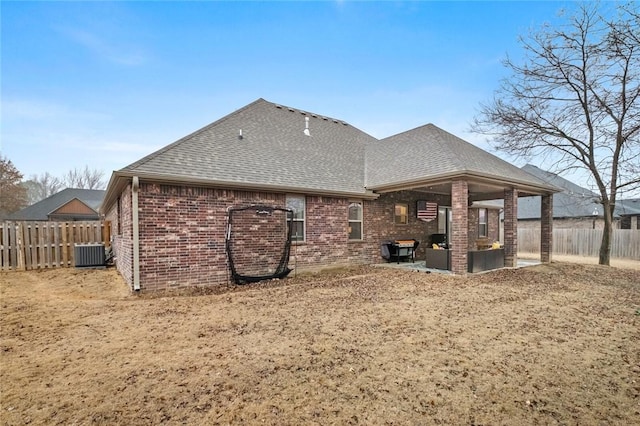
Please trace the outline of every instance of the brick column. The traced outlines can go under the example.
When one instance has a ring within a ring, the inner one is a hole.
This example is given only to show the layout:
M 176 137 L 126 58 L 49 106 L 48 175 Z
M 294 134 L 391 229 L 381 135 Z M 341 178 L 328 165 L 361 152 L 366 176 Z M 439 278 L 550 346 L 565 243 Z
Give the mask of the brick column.
M 547 195 L 543 195 L 541 199 L 541 245 L 540 249 L 541 257 L 541 262 L 546 263 L 551 263 L 553 244 L 553 234 L 552 230 L 553 224 L 553 194 L 549 194 Z
M 452 204 L 451 245 L 452 249 L 451 254 L 451 269 L 454 274 L 467 274 L 468 250 L 468 185 L 467 181 L 459 180 L 452 182 L 451 196 Z
M 504 199 L 504 229 L 505 267 L 513 267 L 517 266 L 517 205 L 518 193 L 515 188 L 505 190 Z

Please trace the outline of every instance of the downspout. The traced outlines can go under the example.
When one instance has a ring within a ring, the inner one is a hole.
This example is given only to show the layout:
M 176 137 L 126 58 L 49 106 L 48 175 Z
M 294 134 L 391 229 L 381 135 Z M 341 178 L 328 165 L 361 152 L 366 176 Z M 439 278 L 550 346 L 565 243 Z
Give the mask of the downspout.
M 137 176 L 133 176 L 132 181 L 132 212 L 133 244 L 133 287 L 134 291 L 140 291 L 140 270 L 139 247 L 139 219 L 138 204 L 139 180 Z

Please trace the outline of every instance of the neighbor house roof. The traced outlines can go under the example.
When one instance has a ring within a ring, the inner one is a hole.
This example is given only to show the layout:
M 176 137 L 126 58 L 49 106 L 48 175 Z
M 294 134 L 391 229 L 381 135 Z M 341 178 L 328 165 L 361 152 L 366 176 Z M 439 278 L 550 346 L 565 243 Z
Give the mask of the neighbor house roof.
M 563 190 L 553 196 L 553 218 L 572 218 L 602 216 L 603 212 L 602 205 L 598 203 L 599 196 L 591 191 L 581 187 L 553 173 L 541 169 L 531 164 L 527 164 L 521 169 Z M 541 210 L 540 207 L 540 197 L 523 197 L 518 200 L 518 219 L 539 219 Z
M 94 190 L 67 188 L 17 212 L 9 215 L 8 220 L 15 220 L 45 221 L 49 220 L 49 216 L 75 200 L 81 202 L 88 209 L 83 209 L 87 214 L 75 214 L 78 219 L 97 217 L 99 209 L 105 196 L 106 191 L 102 190 Z M 73 213 L 65 213 L 66 216 L 74 216 Z
M 106 209 L 114 202 L 116 196 L 132 177 L 136 176 L 143 180 L 180 184 L 215 186 L 223 188 L 272 191 L 368 198 L 377 198 L 373 191 L 390 184 L 397 184 L 418 179 L 422 182 L 461 175 L 482 177 L 515 186 L 522 185 L 535 193 L 551 193 L 556 189 L 510 164 L 442 130 L 431 124 L 381 140 L 377 139 L 341 120 L 269 102 L 259 98 L 250 104 L 114 173 L 111 179 L 105 201 Z
M 616 201 L 615 211 L 614 212 L 616 216 L 640 216 L 640 199 L 630 199 L 626 200 L 622 200 Z

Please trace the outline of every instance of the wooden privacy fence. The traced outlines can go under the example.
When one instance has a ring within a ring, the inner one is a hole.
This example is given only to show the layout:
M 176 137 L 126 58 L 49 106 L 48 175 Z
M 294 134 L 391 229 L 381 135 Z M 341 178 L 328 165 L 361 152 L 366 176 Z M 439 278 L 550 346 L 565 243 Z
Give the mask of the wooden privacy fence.
M 74 258 L 74 245 L 82 243 L 108 243 L 110 238 L 110 223 L 97 221 L 83 222 L 33 222 L 29 221 L 15 222 L 9 221 L 0 223 L 0 270 L 25 270 L 60 267 L 70 267 L 75 265 Z
M 602 229 L 553 229 L 553 253 L 561 255 L 573 255 L 593 257 L 598 257 L 603 233 Z M 611 257 L 640 260 L 640 230 L 614 229 L 612 237 L 611 253 Z M 518 250 L 522 252 L 537 253 L 540 249 L 540 230 L 536 229 L 518 229 Z

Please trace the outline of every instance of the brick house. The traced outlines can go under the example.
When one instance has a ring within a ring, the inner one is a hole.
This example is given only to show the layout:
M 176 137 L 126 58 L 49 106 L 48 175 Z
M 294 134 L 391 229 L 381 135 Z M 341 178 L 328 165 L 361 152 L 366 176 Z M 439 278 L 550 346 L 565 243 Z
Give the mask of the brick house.
M 445 233 L 449 236 L 451 260 L 449 269 L 458 274 L 468 273 L 468 251 L 475 249 L 477 239 L 497 240 L 499 231 L 498 210 L 475 208 L 471 203 L 499 198 L 504 200 L 504 260 L 506 266 L 515 266 L 517 249 L 517 201 L 520 196 L 542 195 L 542 261 L 550 261 L 552 196 L 556 189 L 522 170 L 431 124 L 379 140 L 342 121 L 258 99 L 254 102 L 112 174 L 102 210 L 111 223 L 117 268 L 133 289 L 152 290 L 195 285 L 213 285 L 229 282 L 229 267 L 225 244 L 229 208 L 254 204 L 290 208 L 294 211 L 292 238 L 291 266 L 299 270 L 353 264 L 383 263 L 380 248 L 381 241 L 413 238 L 420 242 L 416 258 L 423 259 L 430 234 Z M 245 241 L 244 254 L 250 253 L 258 263 L 270 235 L 261 235 L 253 241 Z M 417 201 L 427 201 L 438 206 L 438 219 L 426 222 L 417 217 Z M 259 229 L 261 221 L 256 219 L 245 228 Z

